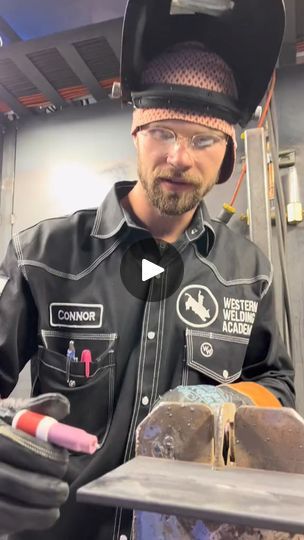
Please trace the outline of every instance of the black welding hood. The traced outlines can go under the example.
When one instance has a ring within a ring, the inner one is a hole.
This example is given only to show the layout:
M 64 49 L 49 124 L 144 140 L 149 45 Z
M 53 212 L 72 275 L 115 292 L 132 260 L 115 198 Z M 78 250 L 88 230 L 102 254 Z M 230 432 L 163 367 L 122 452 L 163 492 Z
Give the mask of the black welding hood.
M 246 125 L 253 115 L 266 91 L 277 61 L 283 37 L 285 22 L 284 0 L 129 0 L 126 9 L 123 28 L 121 60 L 121 91 L 123 103 L 131 103 L 138 108 L 192 108 L 201 113 L 221 118 L 232 124 Z M 238 88 L 238 99 L 233 99 L 229 96 L 188 86 L 170 85 L 153 85 L 149 88 L 141 86 L 141 75 L 148 62 L 176 43 L 191 41 L 201 42 L 211 51 L 217 53 L 232 70 Z

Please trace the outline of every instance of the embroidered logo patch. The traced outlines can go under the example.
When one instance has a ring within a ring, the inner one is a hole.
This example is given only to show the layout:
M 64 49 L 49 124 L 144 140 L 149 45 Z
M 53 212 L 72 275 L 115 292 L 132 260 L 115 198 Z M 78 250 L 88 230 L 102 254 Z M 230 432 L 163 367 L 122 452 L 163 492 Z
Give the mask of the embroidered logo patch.
M 4 275 L 0 276 L 0 298 L 1 296 L 1 295 L 6 285 L 9 280 L 10 279 L 6 276 L 2 276 Z
M 222 311 L 223 315 L 223 324 L 222 331 L 228 334 L 236 334 L 250 336 L 258 308 L 258 302 L 253 300 L 230 297 L 223 297 L 223 307 Z
M 204 286 L 194 284 L 196 285 L 190 285 L 184 288 L 179 295 L 177 301 L 177 313 L 180 319 L 188 325 L 198 328 L 203 328 L 212 324 L 217 318 L 219 309 L 217 300 L 208 288 Z
M 213 355 L 213 348 L 212 344 L 208 342 L 204 342 L 203 344 L 202 342 L 200 349 L 201 353 L 204 357 L 209 358 Z
M 49 308 L 50 310 L 50 326 L 55 327 L 82 328 L 100 328 L 102 325 L 103 305 L 97 304 L 56 303 L 55 303 L 51 303 Z

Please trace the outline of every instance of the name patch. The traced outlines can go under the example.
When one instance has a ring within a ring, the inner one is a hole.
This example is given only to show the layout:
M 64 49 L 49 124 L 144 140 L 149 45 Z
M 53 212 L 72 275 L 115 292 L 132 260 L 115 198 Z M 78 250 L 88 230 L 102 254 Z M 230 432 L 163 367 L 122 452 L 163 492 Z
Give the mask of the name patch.
M 55 303 L 50 303 L 50 325 L 54 327 L 83 328 L 100 328 L 102 325 L 103 305 L 97 304 Z

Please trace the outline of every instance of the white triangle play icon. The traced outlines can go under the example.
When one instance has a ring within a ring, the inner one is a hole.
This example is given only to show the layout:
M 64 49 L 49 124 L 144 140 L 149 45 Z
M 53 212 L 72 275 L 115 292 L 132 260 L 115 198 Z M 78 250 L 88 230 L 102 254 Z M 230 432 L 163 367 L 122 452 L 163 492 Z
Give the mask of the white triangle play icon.
M 142 259 L 142 281 L 146 281 L 164 272 L 165 269 L 157 265 L 146 259 Z

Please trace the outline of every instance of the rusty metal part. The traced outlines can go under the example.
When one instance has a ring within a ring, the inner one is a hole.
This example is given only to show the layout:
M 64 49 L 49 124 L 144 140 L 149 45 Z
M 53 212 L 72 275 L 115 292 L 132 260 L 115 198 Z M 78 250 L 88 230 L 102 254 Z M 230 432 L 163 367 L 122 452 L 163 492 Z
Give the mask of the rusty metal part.
M 288 408 L 281 409 L 271 408 L 241 407 L 236 411 L 235 418 L 235 462 L 238 467 L 258 468 L 267 470 L 297 473 L 304 474 L 304 420 L 295 410 Z
M 160 402 L 158 406 L 142 421 L 137 430 L 136 441 L 136 454 L 170 459 L 185 460 L 193 462 L 210 463 L 214 463 L 214 418 L 213 411 L 207 406 L 203 404 Z
M 100 479 L 78 490 L 78 500 L 109 505 L 117 505 L 135 509 L 134 536 L 136 540 L 229 540 L 235 538 L 242 540 L 304 540 L 304 420 L 294 410 L 285 408 L 278 409 L 243 406 L 236 409 L 233 403 L 211 408 L 201 403 L 159 402 L 137 429 L 136 450 L 138 457 Z
M 234 450 L 234 439 L 233 435 L 234 427 L 234 420 L 236 409 L 235 403 L 225 403 L 214 413 L 214 421 L 215 439 L 214 443 L 215 449 L 215 454 L 213 464 L 214 467 L 221 467 L 228 466 L 233 462 Z
M 189 535 L 189 531 L 195 529 L 196 523 L 202 520 L 210 520 L 218 524 L 213 526 L 215 531 L 223 522 L 233 524 L 237 522 L 242 527 L 261 527 L 296 533 L 304 533 L 304 475 L 290 473 L 290 474 L 249 469 L 225 468 L 218 470 L 203 464 L 138 456 L 115 470 L 79 490 L 78 497 L 80 501 L 145 510 L 149 512 L 160 512 L 162 517 L 158 518 L 161 523 L 170 525 L 169 515 L 176 515 L 188 518 L 188 538 L 202 538 Z M 147 540 L 148 538 L 178 540 L 180 536 L 147 536 L 138 536 Z

